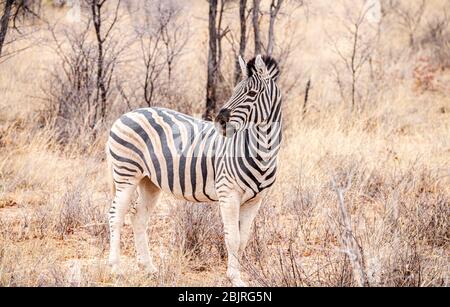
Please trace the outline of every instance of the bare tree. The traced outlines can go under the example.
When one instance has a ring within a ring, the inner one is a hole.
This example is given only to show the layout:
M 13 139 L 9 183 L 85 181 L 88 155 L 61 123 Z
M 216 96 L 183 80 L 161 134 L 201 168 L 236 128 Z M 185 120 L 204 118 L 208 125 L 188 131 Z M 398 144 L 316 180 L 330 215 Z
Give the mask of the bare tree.
M 51 71 L 49 81 L 42 86 L 47 99 L 50 103 L 50 110 L 53 112 L 47 116 L 54 121 L 53 123 L 59 142 L 65 142 L 84 131 L 90 131 L 95 126 L 94 117 L 94 111 L 96 108 L 96 80 L 95 65 L 97 60 L 95 44 L 89 40 L 89 34 L 92 29 L 92 23 L 89 21 L 78 30 L 74 28 L 64 28 L 60 31 L 57 25 L 50 26 L 49 30 L 54 42 L 48 46 L 53 49 L 60 60 Z
M 223 97 L 227 96 L 229 89 L 225 85 L 225 77 L 221 70 L 222 52 L 222 39 L 226 37 L 235 56 L 234 82 L 229 82 L 235 84 L 240 78 L 240 70 L 238 60 L 238 55 L 244 56 L 247 45 L 247 20 L 251 11 L 254 38 L 255 44 L 255 54 L 261 54 L 264 50 L 271 56 L 275 47 L 275 23 L 278 16 L 280 15 L 282 6 L 286 2 L 283 0 L 272 0 L 269 13 L 269 25 L 267 46 L 263 46 L 260 24 L 261 18 L 265 15 L 261 9 L 261 0 L 253 0 L 253 4 L 250 11 L 247 10 L 247 0 L 239 0 L 239 18 L 240 24 L 239 43 L 234 37 L 228 26 L 223 26 L 223 17 L 225 9 L 230 0 L 220 0 L 218 1 L 210 1 L 210 12 L 215 16 L 210 15 L 209 23 L 210 45 L 208 60 L 207 104 L 207 110 L 204 115 L 204 118 L 211 118 L 210 114 L 211 110 L 215 110 L 218 101 Z M 294 46 L 294 38 L 291 36 L 291 41 L 286 43 L 286 48 L 281 48 L 278 56 L 283 57 L 283 62 L 288 57 Z M 303 1 L 292 0 L 296 8 L 303 5 Z M 209 98 L 214 97 L 214 104 Z M 293 88 L 293 84 L 290 84 L 289 88 Z M 215 39 L 216 43 L 212 45 L 211 44 Z M 296 83 L 299 78 L 294 78 Z M 215 29 L 212 28 L 215 23 Z
M 144 79 L 142 87 L 144 100 L 148 106 L 152 106 L 155 97 L 156 89 L 159 83 L 160 78 L 164 68 L 164 64 L 161 60 L 162 55 L 161 48 L 161 33 L 159 32 L 147 31 L 142 34 L 139 34 L 139 38 L 143 62 L 145 71 L 144 75 Z
M 4 44 L 8 29 L 13 5 L 15 1 L 16 0 L 6 0 L 3 4 L 3 13 L 1 18 L 0 19 L 0 57 L 2 54 L 2 49 Z
M 268 34 L 267 53 L 268 55 L 272 55 L 274 47 L 275 42 L 274 31 L 275 21 L 283 3 L 283 0 L 272 0 L 270 6 L 270 12 L 269 27 Z
M 209 41 L 208 62 L 207 75 L 206 98 L 206 108 L 202 118 L 207 120 L 211 120 L 214 113 L 215 113 L 218 99 L 218 88 L 223 79 L 222 73 L 220 67 L 223 55 L 222 50 L 222 39 L 230 32 L 229 27 L 223 27 L 223 16 L 226 6 L 231 0 L 209 0 Z
M 157 99 L 161 104 L 162 98 L 168 98 L 164 101 L 169 101 L 173 99 L 177 93 L 176 89 L 172 86 L 173 78 L 173 72 L 175 64 L 182 54 L 189 37 L 189 25 L 179 18 L 182 11 L 182 7 L 179 2 L 163 0 L 159 0 L 151 3 L 147 2 L 144 4 L 142 18 L 144 21 L 135 28 L 140 47 L 143 72 L 138 72 L 138 76 L 143 76 L 143 80 L 139 84 L 140 89 L 131 88 L 129 93 L 125 93 L 125 89 L 120 85 L 120 91 L 124 99 L 131 106 L 135 102 L 139 107 L 142 95 L 147 106 L 152 106 Z M 144 95 L 136 94 L 142 90 Z M 138 13 L 133 13 L 135 17 L 139 14 Z
M 73 137 L 80 135 L 81 131 L 88 132 L 86 136 L 95 138 L 98 126 L 105 121 L 112 105 L 112 96 L 117 93 L 112 80 L 118 78 L 115 72 L 122 54 L 128 45 L 126 41 L 117 39 L 113 30 L 118 21 L 120 1 L 110 1 L 107 5 L 108 0 L 85 0 L 83 3 L 87 18 L 75 27 L 66 27 L 62 25 L 48 25 L 53 42 L 48 46 L 53 49 L 60 60 L 50 72 L 50 82 L 44 85 L 44 91 L 54 111 L 55 123 L 60 141 L 64 142 Z M 113 14 L 109 15 L 106 10 L 113 8 Z
M 188 33 L 188 24 L 179 20 L 180 15 L 182 12 L 182 7 L 177 3 L 173 1 L 166 1 L 160 0 L 156 2 L 156 16 L 154 16 L 156 21 L 156 31 L 159 32 L 165 50 L 164 55 L 167 68 L 168 90 L 170 90 L 174 63 L 175 59 L 180 56 L 187 42 L 188 38 L 187 31 Z
M 110 89 L 111 81 L 117 60 L 116 55 L 108 62 L 106 62 L 107 52 L 114 47 L 115 42 L 111 39 L 112 31 L 117 22 L 121 0 L 117 0 L 115 4 L 115 8 L 112 16 L 112 20 L 107 24 L 105 28 L 103 23 L 106 18 L 105 13 L 107 4 L 108 6 L 113 1 L 107 0 L 85 0 L 89 7 L 91 12 L 90 18 L 92 19 L 96 37 L 97 47 L 96 80 L 97 87 L 96 96 L 96 100 L 99 104 L 99 108 L 95 109 L 93 122 L 95 123 L 99 120 L 105 120 L 107 113 L 107 100 Z
M 262 49 L 261 35 L 259 23 L 260 10 L 260 6 L 261 0 L 253 0 L 252 19 L 254 34 L 255 55 L 260 54 Z
M 223 75 L 221 69 L 221 65 L 223 57 L 223 53 L 222 44 L 223 39 L 230 31 L 229 27 L 227 25 L 224 29 L 223 24 L 223 19 L 226 6 L 230 1 L 231 0 L 219 0 L 218 20 L 217 23 L 216 29 L 217 37 L 216 36 L 217 44 L 217 63 L 218 77 L 220 82 L 223 82 Z
M 209 48 L 208 53 L 207 74 L 206 97 L 206 109 L 203 118 L 207 120 L 211 120 L 216 108 L 216 102 L 217 72 L 217 31 L 216 27 L 217 5 L 217 0 L 209 0 L 209 23 L 208 27 L 209 31 Z
M 240 0 L 239 3 L 239 11 L 240 29 L 239 50 L 238 52 L 240 56 L 244 57 L 247 41 L 247 16 L 246 12 L 247 8 L 247 0 Z M 241 77 L 241 71 L 239 61 L 237 56 L 236 55 L 235 63 L 235 67 L 234 80 L 236 84 L 240 79 Z
M 261 0 L 253 0 L 252 19 L 254 35 L 255 49 L 255 54 L 260 54 L 264 50 L 267 55 L 272 55 L 274 51 L 275 43 L 276 45 L 275 36 L 275 24 L 277 19 L 281 12 L 283 6 L 287 1 L 291 4 L 293 9 L 306 5 L 304 0 L 293 0 L 289 1 L 281 0 L 271 0 L 268 12 L 261 9 Z M 260 17 L 265 15 L 269 15 L 269 23 L 267 37 L 267 41 L 265 45 L 262 41 L 262 38 L 260 24 Z
M 36 0 L 4 0 L 0 2 L 0 7 L 2 7 L 0 21 L 0 61 L 2 62 L 21 51 L 22 51 L 30 47 L 30 45 L 11 51 L 5 54 L 4 51 L 4 47 L 18 41 L 19 39 L 27 37 L 30 33 L 25 33 L 31 31 L 22 31 L 22 27 L 19 26 L 19 19 L 22 19 L 28 16 L 39 17 L 37 13 L 34 10 L 40 6 L 35 5 L 41 1 Z M 7 40 L 6 39 L 11 29 L 15 30 L 18 35 Z
M 304 71 L 289 69 L 289 65 L 292 64 L 292 53 L 300 48 L 300 43 L 302 40 L 302 34 L 297 32 L 298 28 L 294 26 L 288 26 L 299 17 L 293 15 L 301 8 L 306 10 L 309 7 L 307 1 L 303 0 L 271 0 L 268 10 L 260 9 L 262 18 L 268 18 L 268 24 L 267 35 L 263 36 L 267 39 L 261 43 L 261 50 L 270 56 L 274 57 L 278 60 L 280 68 L 283 72 L 282 77 L 279 81 L 283 84 L 284 94 L 287 97 L 297 90 L 298 95 L 300 91 L 298 84 L 303 79 Z M 276 22 L 282 15 L 286 27 L 291 29 L 289 34 L 277 41 L 275 37 L 276 29 Z
M 305 89 L 304 99 L 302 111 L 302 119 L 304 119 L 305 118 L 308 106 L 309 94 L 309 92 L 311 88 L 311 78 L 309 78 L 306 84 Z
M 420 0 L 417 5 L 412 5 L 410 1 L 405 2 L 397 0 L 389 1 L 389 8 L 393 11 L 395 15 L 399 25 L 408 33 L 409 41 L 409 45 L 412 49 L 417 47 L 417 31 L 420 27 L 427 4 L 425 0 Z
M 347 6 L 347 11 L 343 25 L 347 34 L 350 39 L 344 43 L 351 47 L 346 49 L 339 45 L 335 39 L 329 37 L 333 49 L 339 58 L 339 62 L 332 65 L 342 100 L 345 101 L 350 100 L 350 108 L 353 112 L 362 98 L 362 90 L 359 86 L 359 80 L 363 72 L 365 67 L 370 61 L 373 54 L 374 48 L 378 39 L 378 32 L 370 28 L 370 25 L 367 23 L 366 16 L 371 7 L 361 7 L 356 15 L 352 15 L 351 10 Z

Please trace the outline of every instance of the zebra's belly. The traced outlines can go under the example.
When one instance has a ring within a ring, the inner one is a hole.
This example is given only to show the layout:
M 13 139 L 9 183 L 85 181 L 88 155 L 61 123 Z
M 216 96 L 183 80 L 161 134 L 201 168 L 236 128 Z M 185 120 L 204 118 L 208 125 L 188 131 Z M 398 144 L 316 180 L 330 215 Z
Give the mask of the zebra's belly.
M 158 173 L 156 172 L 150 174 L 151 181 L 165 192 L 173 196 L 178 199 L 186 200 L 196 202 L 208 202 L 217 201 L 218 199 L 215 186 L 214 173 L 212 166 L 208 167 L 208 163 L 202 159 L 196 159 L 192 157 L 172 156 L 172 160 L 170 164 L 161 163 L 161 175 L 158 179 Z

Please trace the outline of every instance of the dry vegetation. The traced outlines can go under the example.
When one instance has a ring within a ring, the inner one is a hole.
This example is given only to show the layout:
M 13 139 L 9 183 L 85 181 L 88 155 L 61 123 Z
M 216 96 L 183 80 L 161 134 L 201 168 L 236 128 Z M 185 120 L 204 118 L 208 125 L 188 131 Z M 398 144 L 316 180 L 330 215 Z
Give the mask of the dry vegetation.
M 449 17 L 443 8 L 450 9 L 449 0 L 429 0 L 423 8 L 418 1 L 383 1 L 381 22 L 375 24 L 354 5 L 349 9 L 345 2 L 320 0 L 301 5 L 288 1 L 277 22 L 275 56 L 282 54 L 285 130 L 277 183 L 265 198 L 242 264 L 245 279 L 255 286 L 449 286 L 450 124 L 450 34 Z M 218 286 L 229 285 L 224 278 L 225 262 L 222 228 L 217 206 L 176 202 L 169 197 L 163 198 L 149 224 L 150 245 L 159 270 L 157 276 L 148 277 L 135 266 L 131 225 L 126 221 L 122 248 L 128 273 L 118 277 L 111 275 L 106 263 L 109 242 L 106 215 L 110 197 L 106 182 L 103 147 L 110 122 L 126 109 L 149 105 L 164 105 L 196 115 L 203 113 L 206 78 L 208 3 L 202 0 L 191 0 L 174 18 L 189 34 L 185 42 L 181 32 L 174 44 L 175 55 L 170 75 L 160 67 L 166 63 L 167 44 L 155 45 L 155 37 L 133 26 L 133 7 L 128 0 L 121 10 L 103 59 L 113 68 L 107 93 L 108 109 L 100 121 L 94 120 L 88 104 L 96 108 L 95 79 L 81 74 L 95 63 L 95 35 L 91 28 L 84 34 L 86 24 L 70 23 L 64 17 L 68 9 L 52 7 L 45 0 L 41 10 L 49 22 L 34 20 L 32 35 L 5 46 L 6 50 L 18 50 L 33 42 L 33 46 L 0 63 L 0 286 L 124 286 L 163 285 Z M 224 40 L 222 67 L 224 93 L 234 80 L 234 61 L 232 49 Z M 224 16 L 224 22 L 237 34 L 237 1 L 232 1 Z M 151 100 L 142 86 L 151 81 L 156 88 Z M 153 59 L 140 51 L 146 45 L 159 56 Z M 311 78 L 308 101 L 304 99 L 304 87 Z M 253 54 L 250 46 L 246 53 L 248 58 Z

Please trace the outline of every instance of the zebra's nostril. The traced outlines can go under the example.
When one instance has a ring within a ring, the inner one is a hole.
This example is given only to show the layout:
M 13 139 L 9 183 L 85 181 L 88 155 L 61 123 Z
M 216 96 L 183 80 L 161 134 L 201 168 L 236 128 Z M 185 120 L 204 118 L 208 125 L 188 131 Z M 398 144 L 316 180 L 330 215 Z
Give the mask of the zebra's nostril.
M 231 111 L 227 109 L 221 109 L 215 119 L 215 121 L 219 123 L 219 124 L 223 126 L 229 121 Z

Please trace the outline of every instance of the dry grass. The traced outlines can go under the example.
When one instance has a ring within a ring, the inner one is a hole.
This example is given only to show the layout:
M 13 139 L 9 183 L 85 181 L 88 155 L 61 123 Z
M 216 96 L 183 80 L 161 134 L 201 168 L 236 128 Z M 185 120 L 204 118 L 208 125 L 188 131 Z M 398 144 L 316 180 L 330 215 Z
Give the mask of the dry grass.
M 326 5 L 319 0 L 311 9 L 308 23 L 300 16 L 291 26 L 304 28 L 303 42 L 290 69 L 314 76 L 307 117 L 301 121 L 299 113 L 303 101 L 301 90 L 293 91 L 284 103 L 285 129 L 278 181 L 265 199 L 255 224 L 254 233 L 242 263 L 245 278 L 254 286 L 356 286 L 355 266 L 363 270 L 364 284 L 372 286 L 448 286 L 450 176 L 450 113 L 448 81 L 450 77 L 448 68 L 434 72 L 438 86 L 431 90 L 417 90 L 413 72 L 418 60 L 414 57 L 391 63 L 384 57 L 386 70 L 379 96 L 357 114 L 351 114 L 336 98 L 338 94 L 332 77 L 327 72 L 327 63 L 334 59 L 326 43 L 324 26 L 334 21 L 326 13 Z M 48 76 L 47 67 L 56 61 L 55 55 L 35 47 L 0 65 L 0 90 L 0 286 L 135 286 L 183 285 L 202 286 L 218 286 L 229 285 L 225 279 L 225 262 L 221 223 L 216 205 L 195 205 L 164 198 L 149 222 L 150 245 L 159 270 L 158 276 L 150 278 L 135 267 L 132 233 L 128 219 L 125 226 L 122 252 L 128 273 L 120 277 L 112 277 L 107 266 L 108 232 L 105 219 L 110 196 L 106 185 L 103 146 L 107 130 L 93 142 L 86 145 L 84 134 L 63 146 L 54 141 L 55 134 L 44 111 L 49 107 L 40 97 L 42 85 Z M 206 43 L 206 21 L 192 17 L 205 16 L 206 8 L 203 0 L 192 5 L 189 10 L 195 32 L 188 48 Z M 186 89 L 192 84 L 192 92 L 186 93 L 195 103 L 193 113 L 202 108 L 204 75 L 194 80 L 187 80 Z M 204 71 L 205 55 L 187 51 L 184 57 L 190 60 L 185 69 L 178 67 L 178 74 L 192 74 L 198 65 Z M 429 8 L 439 10 L 442 1 L 433 1 Z M 350 236 L 355 244 L 350 248 L 344 241 Z M 338 191 L 342 188 L 343 203 L 338 201 Z M 394 51 L 401 48 L 391 43 Z

